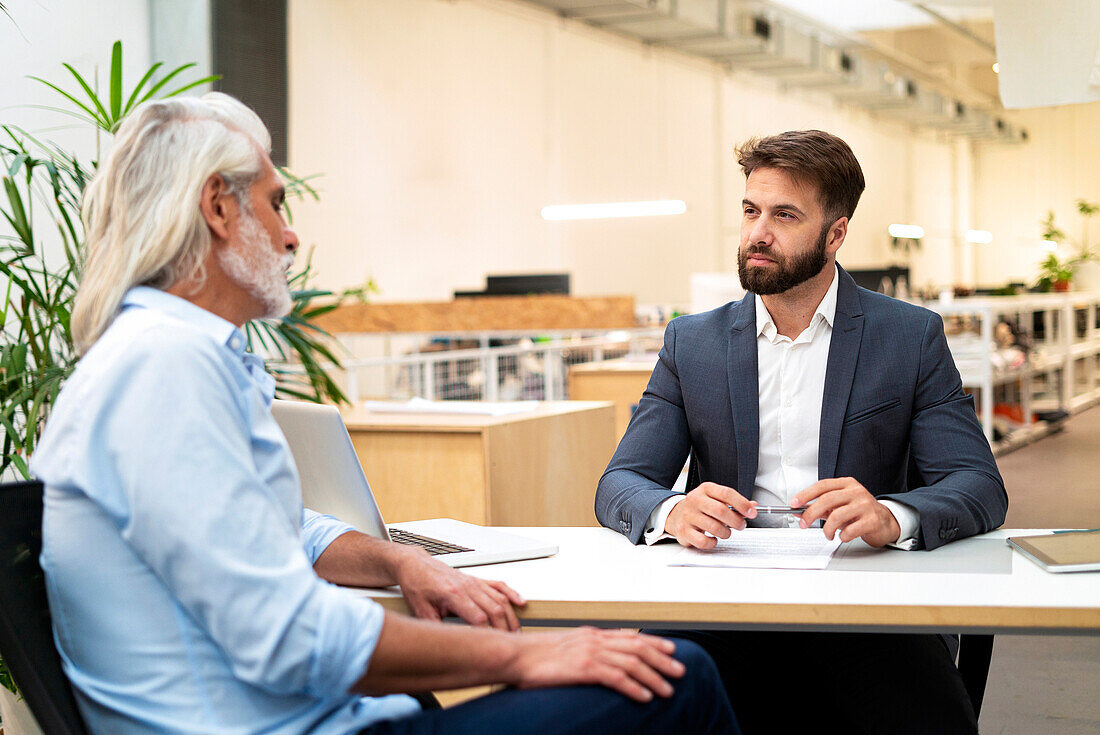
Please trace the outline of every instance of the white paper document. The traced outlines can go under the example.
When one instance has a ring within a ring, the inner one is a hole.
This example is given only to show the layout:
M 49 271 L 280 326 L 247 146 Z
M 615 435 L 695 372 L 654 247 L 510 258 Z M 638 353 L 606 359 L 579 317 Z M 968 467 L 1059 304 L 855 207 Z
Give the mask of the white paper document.
M 683 548 L 674 558 L 670 566 L 729 567 L 784 569 L 824 569 L 841 543 L 838 533 L 831 542 L 820 529 L 758 528 L 749 528 L 742 531 L 734 531 L 729 539 L 719 539 L 716 548 L 709 550 Z
M 406 402 L 366 401 L 362 404 L 369 411 L 379 413 L 457 414 L 472 415 L 503 416 L 529 412 L 538 408 L 539 402 L 534 400 L 493 402 L 485 401 L 434 401 L 421 398 L 413 398 Z

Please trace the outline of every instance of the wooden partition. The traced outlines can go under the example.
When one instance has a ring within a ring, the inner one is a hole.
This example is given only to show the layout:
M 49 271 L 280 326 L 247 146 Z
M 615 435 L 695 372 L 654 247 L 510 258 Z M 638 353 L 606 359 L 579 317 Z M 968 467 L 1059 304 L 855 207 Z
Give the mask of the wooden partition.
M 575 297 L 559 295 L 472 297 L 441 302 L 345 304 L 317 319 L 317 324 L 331 333 L 436 333 L 459 332 L 618 329 L 635 327 L 634 298 L 629 296 Z

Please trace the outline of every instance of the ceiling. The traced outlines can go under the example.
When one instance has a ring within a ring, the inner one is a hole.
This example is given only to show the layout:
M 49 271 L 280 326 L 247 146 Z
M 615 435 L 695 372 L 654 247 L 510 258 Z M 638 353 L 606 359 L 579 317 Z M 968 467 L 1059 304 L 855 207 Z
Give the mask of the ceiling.
M 992 0 L 961 0 L 527 0 L 604 29 L 775 79 L 782 86 L 821 89 L 844 102 L 904 121 L 953 134 L 1017 143 L 1027 137 L 1005 121 L 998 91 Z
M 985 2 L 906 2 L 902 0 L 775 0 L 776 3 L 826 24 L 847 32 L 907 28 L 941 24 L 940 17 L 956 23 L 979 21 L 987 21 L 991 24 L 993 19 L 992 0 Z

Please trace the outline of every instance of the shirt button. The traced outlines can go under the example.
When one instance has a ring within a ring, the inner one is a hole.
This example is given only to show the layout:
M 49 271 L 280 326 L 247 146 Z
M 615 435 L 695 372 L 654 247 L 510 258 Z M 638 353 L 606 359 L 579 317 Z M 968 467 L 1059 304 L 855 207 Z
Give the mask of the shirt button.
M 782 461 L 785 466 L 791 466 L 792 464 L 792 460 L 788 457 L 784 457 Z
M 784 406 L 790 408 L 793 404 L 793 400 L 789 398 L 785 400 Z
M 235 336 L 230 339 L 229 346 L 234 350 L 238 350 L 241 346 L 241 340 Z

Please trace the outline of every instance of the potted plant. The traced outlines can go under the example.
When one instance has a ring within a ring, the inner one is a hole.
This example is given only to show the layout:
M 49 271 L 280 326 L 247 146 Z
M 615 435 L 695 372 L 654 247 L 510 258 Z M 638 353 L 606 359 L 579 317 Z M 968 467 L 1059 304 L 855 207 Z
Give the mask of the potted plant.
M 1083 220 L 1081 241 L 1077 243 L 1056 225 L 1054 212 L 1050 210 L 1042 222 L 1042 239 L 1055 243 L 1063 250 L 1068 250 L 1070 254 L 1062 257 L 1057 251 L 1051 252 L 1041 261 L 1035 286 L 1043 291 L 1068 291 L 1074 277 L 1082 265 L 1089 262 L 1100 262 L 1100 253 L 1091 249 L 1088 243 L 1088 219 L 1100 212 L 1100 204 L 1078 199 L 1075 204 L 1077 210 Z

